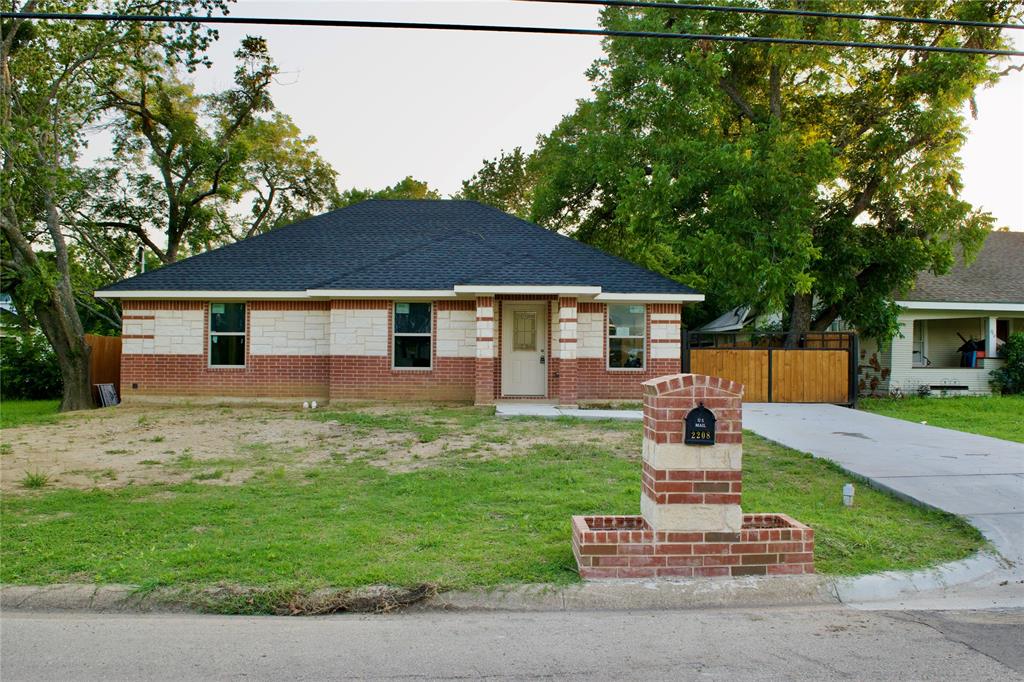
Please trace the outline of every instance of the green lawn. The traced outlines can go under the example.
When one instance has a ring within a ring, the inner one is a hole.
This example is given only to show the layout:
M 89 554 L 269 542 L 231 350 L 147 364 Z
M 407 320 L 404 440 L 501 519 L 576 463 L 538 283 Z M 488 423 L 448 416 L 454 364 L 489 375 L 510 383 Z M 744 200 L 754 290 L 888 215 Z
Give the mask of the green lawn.
M 918 422 L 925 422 L 930 425 L 1000 438 L 1024 443 L 1024 395 L 1010 396 L 987 396 L 939 398 L 933 397 L 906 397 L 899 399 L 883 398 L 861 399 L 858 406 L 862 409 L 895 418 Z
M 29 424 L 47 424 L 56 422 L 60 400 L 1 400 L 0 405 L 0 430 Z
M 526 433 L 564 434 L 558 444 L 534 444 L 515 454 L 488 459 L 455 449 L 421 468 L 402 472 L 371 464 L 372 456 L 335 459 L 302 467 L 273 463 L 259 469 L 247 482 L 234 486 L 199 480 L 181 484 L 133 485 L 107 490 L 44 489 L 3 495 L 1 504 L 4 532 L 0 561 L 2 583 L 40 584 L 64 582 L 122 583 L 193 588 L 224 584 L 303 590 L 384 583 L 400 587 L 432 582 L 444 589 L 515 583 L 568 583 L 578 580 L 570 544 L 571 514 L 637 514 L 640 494 L 639 425 L 619 423 L 501 421 L 468 408 L 451 421 L 423 419 L 422 411 L 370 416 L 359 412 L 318 415 L 352 431 L 353 444 L 371 429 L 406 430 L 420 443 L 477 433 L 498 444 L 503 432 L 513 433 L 511 446 Z M 968 556 L 984 543 L 976 530 L 955 517 L 917 507 L 859 484 L 855 508 L 841 506 L 841 486 L 851 478 L 829 464 L 746 434 L 743 505 L 747 512 L 784 512 L 816 528 L 818 571 L 838 575 L 923 567 Z M 630 459 L 608 446 L 610 436 L 629 439 Z

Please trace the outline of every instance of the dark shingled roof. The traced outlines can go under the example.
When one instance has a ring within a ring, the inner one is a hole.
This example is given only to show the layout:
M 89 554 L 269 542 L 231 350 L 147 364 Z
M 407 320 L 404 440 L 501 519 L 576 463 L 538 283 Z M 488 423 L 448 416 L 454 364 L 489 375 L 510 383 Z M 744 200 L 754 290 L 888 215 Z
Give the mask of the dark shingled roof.
M 584 244 L 476 202 L 456 200 L 431 201 L 371 200 L 336 210 L 118 282 L 105 291 L 304 291 L 308 289 L 450 289 L 456 284 L 601 286 L 604 292 L 693 294 L 697 291 Z
M 976 259 L 966 268 L 958 255 L 957 263 L 948 274 L 940 276 L 924 273 L 919 275 L 914 289 L 897 298 L 905 301 L 928 302 L 995 303 L 1024 303 L 1024 232 L 990 232 Z

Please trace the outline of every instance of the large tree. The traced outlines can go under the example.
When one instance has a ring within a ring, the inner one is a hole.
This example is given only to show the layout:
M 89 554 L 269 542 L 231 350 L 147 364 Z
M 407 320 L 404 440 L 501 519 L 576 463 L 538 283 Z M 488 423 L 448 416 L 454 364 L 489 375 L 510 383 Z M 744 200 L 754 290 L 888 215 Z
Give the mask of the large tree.
M 92 407 L 88 377 L 89 357 L 72 282 L 73 256 L 69 241 L 73 195 L 77 195 L 77 162 L 88 126 L 96 122 L 102 111 L 103 94 L 124 78 L 127 70 L 142 53 L 150 53 L 179 68 L 191 68 L 202 62 L 202 54 L 216 34 L 196 24 L 180 23 L 172 27 L 115 21 L 99 22 L 34 21 L 15 19 L 4 20 L 0 34 L 0 145 L 3 151 L 3 171 L 0 177 L 0 221 L 3 287 L 11 293 L 19 309 L 35 319 L 54 351 L 63 379 L 62 411 Z M 164 0 L 160 1 L 124 0 L 101 2 L 85 0 L 31 1 L 7 3 L 10 9 L 21 11 L 110 12 L 128 14 L 162 13 L 199 15 L 226 10 L 222 0 Z
M 985 56 L 910 51 L 612 38 L 605 42 L 605 56 L 592 66 L 593 97 L 583 102 L 546 137 L 527 165 L 539 167 L 532 191 L 532 217 L 708 291 L 720 307 L 750 303 L 765 311 L 785 311 L 791 345 L 803 331 L 825 328 L 839 315 L 868 335 L 887 337 L 896 331 L 893 292 L 910 287 L 919 271 L 943 272 L 951 266 L 956 248 L 974 252 L 993 220 L 960 198 L 960 150 L 967 130 L 962 112 L 978 88 L 999 78 L 998 60 Z M 670 10 L 609 8 L 602 12 L 602 25 L 610 29 L 771 36 L 995 48 L 1006 46 L 998 30 L 937 25 Z M 863 0 L 844 4 L 845 11 L 1005 22 L 1022 11 L 1014 2 L 884 2 Z
M 86 213 L 92 226 L 132 235 L 165 264 L 229 241 L 250 236 L 315 213 L 334 203 L 338 196 L 335 170 L 315 152 L 315 138 L 303 136 L 289 117 L 275 110 L 268 91 L 277 70 L 262 38 L 247 36 L 236 52 L 235 87 L 220 93 L 200 94 L 178 72 L 152 59 L 138 61 L 129 76 L 106 92 L 106 101 L 114 115 L 114 154 L 98 172 L 98 190 Z M 241 213 L 235 207 L 248 202 L 249 210 Z
M 503 151 L 494 159 L 485 159 L 480 169 L 469 179 L 463 182 L 458 198 L 478 201 L 525 219 L 529 218 L 533 203 L 533 190 L 537 181 L 537 162 L 531 163 L 531 157 L 523 152 L 521 147 L 515 147 L 509 154 Z

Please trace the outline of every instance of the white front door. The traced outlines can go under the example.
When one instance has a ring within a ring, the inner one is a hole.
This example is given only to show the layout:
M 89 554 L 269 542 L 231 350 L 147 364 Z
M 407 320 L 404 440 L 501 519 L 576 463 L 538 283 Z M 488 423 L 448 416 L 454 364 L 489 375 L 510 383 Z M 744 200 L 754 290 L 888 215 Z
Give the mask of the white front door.
M 547 380 L 547 359 L 546 346 L 547 336 L 546 303 L 504 303 L 502 307 L 502 372 L 501 377 L 502 395 L 513 396 L 546 396 Z

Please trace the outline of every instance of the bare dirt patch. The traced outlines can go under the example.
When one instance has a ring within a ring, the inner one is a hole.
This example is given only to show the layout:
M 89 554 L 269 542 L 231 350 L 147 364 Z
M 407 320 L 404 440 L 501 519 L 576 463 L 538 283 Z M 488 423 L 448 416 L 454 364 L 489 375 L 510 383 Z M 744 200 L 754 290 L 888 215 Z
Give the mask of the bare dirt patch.
M 570 446 L 575 443 L 593 444 L 630 457 L 639 451 L 639 436 L 632 430 L 576 422 L 501 420 L 470 407 L 372 405 L 346 406 L 311 413 L 296 409 L 262 406 L 162 406 L 146 404 L 122 406 L 63 416 L 56 424 L 30 425 L 3 430 L 4 455 L 0 458 L 0 489 L 6 492 L 23 491 L 22 482 L 27 473 L 42 473 L 48 477 L 46 488 L 113 488 L 135 484 L 195 482 L 208 485 L 238 485 L 258 474 L 281 469 L 285 475 L 300 475 L 314 468 L 357 459 L 394 472 L 406 472 L 458 458 L 465 461 L 515 456 L 540 446 Z

